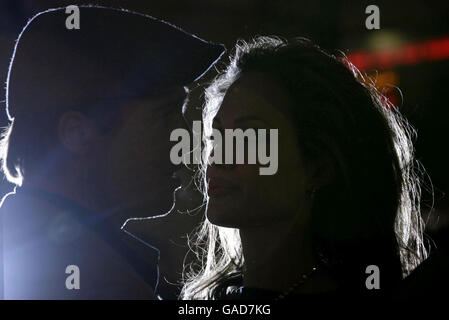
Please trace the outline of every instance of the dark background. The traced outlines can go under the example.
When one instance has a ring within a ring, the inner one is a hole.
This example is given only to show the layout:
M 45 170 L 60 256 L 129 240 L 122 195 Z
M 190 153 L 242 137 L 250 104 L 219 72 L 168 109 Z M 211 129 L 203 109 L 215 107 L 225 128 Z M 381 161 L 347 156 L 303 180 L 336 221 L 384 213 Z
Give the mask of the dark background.
M 300 36 L 308 37 L 328 51 L 335 53 L 340 50 L 348 54 L 363 52 L 369 56 L 377 52 L 440 39 L 449 39 L 449 1 L 315 1 L 233 0 L 221 0 L 97 1 L 67 1 L 1 0 L 0 5 L 0 78 L 3 83 L 6 79 L 7 70 L 15 39 L 28 19 L 38 12 L 47 8 L 88 3 L 125 8 L 149 14 L 177 25 L 205 39 L 223 43 L 230 49 L 238 38 L 248 39 L 255 35 L 277 35 L 285 37 Z M 449 191 L 449 172 L 448 168 L 449 154 L 447 150 L 449 85 L 449 53 L 437 59 L 421 59 L 415 63 L 373 64 L 366 72 L 379 76 L 381 86 L 388 84 L 399 87 L 402 97 L 398 90 L 390 90 L 389 97 L 399 104 L 401 110 L 419 132 L 416 146 L 418 159 L 422 162 L 430 177 L 426 186 L 433 185 L 435 193 L 434 202 L 428 192 L 424 192 L 423 212 L 427 215 L 433 203 L 433 212 L 428 220 L 427 232 L 437 241 L 443 242 L 449 223 L 449 202 L 445 192 Z M 364 9 L 372 3 L 380 8 L 380 30 L 367 30 L 364 23 L 367 16 Z M 3 179 L 0 188 L 2 194 L 13 188 Z M 7 125 L 6 114 L 2 111 L 0 115 L 0 126 Z M 4 90 L 2 85 L 0 100 L 4 100 Z

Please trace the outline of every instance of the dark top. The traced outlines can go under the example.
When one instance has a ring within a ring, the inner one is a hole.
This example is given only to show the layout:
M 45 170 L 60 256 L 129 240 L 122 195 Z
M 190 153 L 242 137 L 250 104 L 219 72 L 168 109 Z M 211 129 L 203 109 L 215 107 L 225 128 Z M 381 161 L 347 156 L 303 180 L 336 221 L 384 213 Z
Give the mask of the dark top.
M 0 209 L 2 220 L 3 260 L 3 291 L 4 299 L 155 299 L 153 291 L 157 280 L 157 252 L 142 242 L 138 241 L 119 229 L 106 223 L 107 213 L 93 213 L 71 201 L 58 196 L 40 191 L 22 188 L 18 188 L 16 194 L 9 194 Z M 66 267 L 75 264 L 79 269 L 80 289 L 67 289 L 66 282 L 71 273 L 66 273 Z M 143 250 L 151 259 L 144 259 L 140 254 Z
M 430 257 L 414 270 L 400 285 L 394 293 L 394 299 L 399 300 L 430 301 L 447 300 L 447 291 L 449 287 L 449 250 L 442 248 L 431 252 Z
M 385 293 L 380 290 L 373 290 L 361 292 L 353 292 L 342 289 L 328 292 L 305 294 L 291 293 L 287 295 L 284 295 L 280 292 L 255 288 L 249 288 L 241 287 L 235 292 L 226 295 L 222 300 L 253 301 L 284 301 L 291 302 L 300 301 L 304 303 L 308 302 L 313 303 L 320 303 L 324 302 L 329 303 L 348 302 L 353 303 L 358 301 L 363 302 L 387 301 L 389 300 Z

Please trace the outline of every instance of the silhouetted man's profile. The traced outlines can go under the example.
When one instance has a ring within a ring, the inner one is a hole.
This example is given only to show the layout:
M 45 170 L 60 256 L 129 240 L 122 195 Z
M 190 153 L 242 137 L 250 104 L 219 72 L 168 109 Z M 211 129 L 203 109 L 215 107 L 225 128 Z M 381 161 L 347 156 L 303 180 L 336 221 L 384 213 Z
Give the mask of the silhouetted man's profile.
M 154 298 L 155 265 L 148 247 L 121 231 L 120 227 L 127 218 L 160 214 L 170 209 L 178 182 L 171 176 L 175 170 L 170 161 L 170 132 L 176 125 L 176 117 L 180 116 L 185 94 L 183 87 L 201 76 L 224 52 L 223 46 L 209 43 L 178 28 L 148 16 L 123 10 L 80 6 L 80 29 L 66 27 L 67 14 L 64 8 L 52 9 L 37 15 L 29 22 L 20 35 L 12 58 L 7 80 L 6 107 L 11 123 L 3 142 L 3 169 L 9 181 L 21 186 L 4 200 L 1 210 L 3 229 L 4 299 L 85 299 Z

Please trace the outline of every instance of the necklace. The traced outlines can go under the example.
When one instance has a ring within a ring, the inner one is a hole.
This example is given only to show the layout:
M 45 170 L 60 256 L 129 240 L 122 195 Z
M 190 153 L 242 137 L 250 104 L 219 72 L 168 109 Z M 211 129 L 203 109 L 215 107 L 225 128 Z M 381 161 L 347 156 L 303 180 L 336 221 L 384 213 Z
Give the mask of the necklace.
M 313 267 L 312 270 L 307 273 L 305 273 L 301 274 L 299 280 L 292 285 L 286 290 L 284 291 L 280 294 L 274 299 L 275 301 L 279 300 L 284 299 L 288 296 L 297 288 L 302 285 L 316 272 L 317 268 L 318 267 Z

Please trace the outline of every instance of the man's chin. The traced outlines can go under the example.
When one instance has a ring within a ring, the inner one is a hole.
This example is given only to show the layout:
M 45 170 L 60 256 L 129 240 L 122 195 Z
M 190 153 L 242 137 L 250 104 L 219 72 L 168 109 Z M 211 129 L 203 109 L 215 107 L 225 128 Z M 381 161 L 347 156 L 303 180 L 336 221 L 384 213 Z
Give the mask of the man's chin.
M 162 215 L 169 212 L 174 206 L 175 200 L 175 195 L 176 191 L 179 187 L 178 186 L 174 187 L 174 186 L 163 193 L 153 194 L 152 198 L 147 197 L 142 201 L 137 200 L 131 208 L 130 206 L 130 214 L 134 214 L 134 217 L 148 217 Z

